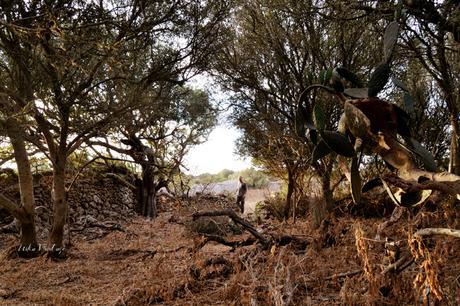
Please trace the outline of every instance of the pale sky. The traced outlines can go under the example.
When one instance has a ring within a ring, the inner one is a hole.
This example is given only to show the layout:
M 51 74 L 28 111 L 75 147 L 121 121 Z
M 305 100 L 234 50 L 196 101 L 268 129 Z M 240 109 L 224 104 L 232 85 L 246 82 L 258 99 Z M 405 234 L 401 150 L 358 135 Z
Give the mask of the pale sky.
M 235 142 L 240 134 L 237 129 L 231 126 L 226 119 L 226 114 L 224 113 L 219 116 L 219 123 L 216 127 L 210 134 L 207 141 L 200 145 L 191 148 L 185 159 L 185 165 L 188 169 L 187 173 L 195 175 L 206 173 L 214 174 L 224 169 L 237 171 L 252 167 L 251 162 L 249 158 L 244 159 L 233 153 L 236 151 Z M 216 84 L 212 82 L 212 78 L 206 75 L 198 75 L 192 79 L 188 85 L 197 88 L 205 90 L 211 95 L 213 100 L 223 102 L 229 98 Z
M 235 141 L 238 137 L 239 133 L 235 128 L 222 125 L 218 125 L 211 133 L 207 142 L 192 148 L 186 157 L 185 162 L 186 166 L 191 174 L 196 175 L 203 173 L 216 173 L 224 169 L 228 169 L 236 171 L 251 167 L 251 163 L 249 158 L 243 160 L 235 154 Z

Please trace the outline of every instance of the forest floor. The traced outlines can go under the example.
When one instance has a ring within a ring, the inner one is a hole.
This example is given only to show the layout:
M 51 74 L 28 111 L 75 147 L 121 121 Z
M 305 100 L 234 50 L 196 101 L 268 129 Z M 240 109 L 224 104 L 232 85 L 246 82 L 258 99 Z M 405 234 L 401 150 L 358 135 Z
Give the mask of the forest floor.
M 14 236 L 0 235 L 0 305 L 141 305 L 156 304 L 179 305 L 340 305 L 348 304 L 403 305 L 422 304 L 427 295 L 423 276 L 432 284 L 430 299 L 434 300 L 435 294 L 439 294 L 441 305 L 460 305 L 460 241 L 451 237 L 431 237 L 425 240 L 422 247 L 412 245 L 412 253 L 421 255 L 400 273 L 381 273 L 391 261 L 388 249 L 380 239 L 374 239 L 379 225 L 385 220 L 380 217 L 366 218 L 338 211 L 317 229 L 311 227 L 310 217 L 298 218 L 295 224 L 268 219 L 252 221 L 258 231 L 268 237 L 295 237 L 290 243 L 277 243 L 266 249 L 256 242 L 232 248 L 212 241 L 205 244 L 203 232 L 224 233 L 226 241 L 250 241 L 252 236 L 225 217 L 215 217 L 211 223 L 198 222 L 204 218 L 192 221 L 192 212 L 232 207 L 233 201 L 220 197 L 202 197 L 185 201 L 169 200 L 163 203 L 159 216 L 152 221 L 138 217 L 118 230 L 111 231 L 98 238 L 82 233 L 73 236 L 66 259 L 54 261 L 44 255 L 33 259 L 8 258 L 7 254 L 18 241 Z M 449 214 L 445 212 L 418 212 L 417 217 L 407 216 L 386 230 L 385 234 L 396 242 L 401 253 L 411 254 L 406 242 L 413 227 L 438 226 L 457 221 L 459 214 L 458 204 Z

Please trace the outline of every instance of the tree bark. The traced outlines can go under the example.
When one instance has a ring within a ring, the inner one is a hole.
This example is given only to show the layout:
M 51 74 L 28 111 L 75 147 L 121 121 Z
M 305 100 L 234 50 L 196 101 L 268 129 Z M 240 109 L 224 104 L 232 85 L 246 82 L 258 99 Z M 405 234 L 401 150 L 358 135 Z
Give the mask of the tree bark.
M 437 235 L 446 235 L 458 238 L 460 238 L 460 230 L 453 229 L 447 228 L 423 228 L 425 229 L 421 229 L 414 233 L 414 236 L 419 237 Z
M 156 203 L 156 191 L 155 187 L 154 180 L 153 170 L 151 166 L 147 165 L 147 166 L 143 168 L 142 189 L 142 199 L 141 197 L 142 204 L 142 215 L 151 218 L 155 218 L 157 214 Z
M 330 172 L 329 169 L 321 176 L 321 184 L 322 192 L 324 199 L 326 207 L 326 211 L 329 212 L 334 208 L 333 197 L 333 192 L 331 189 L 331 170 Z
M 66 158 L 65 154 L 61 153 L 58 157 L 54 165 L 53 170 L 53 191 L 52 195 L 53 203 L 53 217 L 54 215 L 53 225 L 50 233 L 49 240 L 48 244 L 51 251 L 60 251 L 63 247 L 63 243 L 64 227 L 66 223 L 67 213 L 68 208 L 67 205 L 66 193 L 65 184 L 65 174 Z
M 451 109 L 451 116 L 450 114 L 451 120 L 450 118 L 452 129 L 451 142 L 450 151 L 449 172 L 460 176 L 460 130 L 458 118 L 460 114 L 453 112 Z
M 33 179 L 27 151 L 25 145 L 23 132 L 20 127 L 20 122 L 13 118 L 9 118 L 6 123 L 6 131 L 13 147 L 14 155 L 18 171 L 19 183 L 20 188 L 21 206 L 19 210 L 15 209 L 11 212 L 13 216 L 17 218 L 21 226 L 21 234 L 20 238 L 21 248 L 26 247 L 34 248 L 37 247 L 36 231 L 34 218 L 35 216 L 35 204 L 33 184 Z
M 322 221 L 326 218 L 328 212 L 329 212 L 334 208 L 333 201 L 333 193 L 330 186 L 331 180 L 331 175 L 333 163 L 329 160 L 324 166 L 316 165 L 315 168 L 317 173 L 320 178 L 321 189 L 322 199 L 317 199 L 315 202 L 311 203 L 311 209 L 313 225 L 316 229 L 320 226 Z
M 286 201 L 284 212 L 284 215 L 286 219 L 288 219 L 290 215 L 292 204 L 292 200 L 295 187 L 294 170 L 293 170 L 291 165 L 287 164 L 288 177 L 288 181 Z

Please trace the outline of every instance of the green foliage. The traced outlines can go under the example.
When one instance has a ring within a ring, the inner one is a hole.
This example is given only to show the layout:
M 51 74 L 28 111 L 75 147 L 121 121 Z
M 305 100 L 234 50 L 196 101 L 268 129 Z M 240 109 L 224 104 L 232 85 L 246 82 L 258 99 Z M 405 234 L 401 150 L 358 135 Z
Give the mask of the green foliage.
M 353 87 L 357 87 L 360 88 L 364 87 L 363 83 L 359 77 L 357 75 L 346 68 L 344 67 L 340 67 L 336 68 L 336 70 L 339 74 L 342 77 L 346 80 L 350 82 Z
M 395 86 L 399 87 L 401 89 L 406 92 L 409 92 L 409 90 L 406 85 L 402 81 L 397 78 L 393 76 L 392 77 L 392 82 L 393 82 Z
M 431 171 L 436 171 L 437 169 L 436 160 L 435 162 L 434 158 L 430 152 L 425 148 L 416 140 L 412 138 L 406 138 L 406 143 L 409 147 L 420 159 L 423 163 L 424 166 L 426 170 Z
M 363 99 L 368 97 L 368 90 L 370 90 L 366 87 L 367 88 L 348 88 L 344 90 L 344 94 L 352 98 Z
M 283 221 L 285 218 L 285 205 L 286 201 L 285 198 L 285 194 L 281 193 L 277 193 L 275 196 L 267 199 L 263 202 L 259 202 L 256 207 L 255 211 L 256 215 L 260 215 L 264 214 L 273 217 L 279 221 Z
M 319 79 L 320 83 L 324 85 L 328 84 L 331 79 L 333 71 L 333 69 L 332 68 L 328 68 L 330 69 L 321 70 L 319 77 Z
M 319 104 L 315 104 L 314 108 L 314 112 L 313 121 L 316 128 L 321 131 L 324 130 L 324 129 L 326 125 L 326 116 L 322 108 Z
M 236 173 L 231 176 L 235 179 L 236 179 L 240 176 L 242 176 L 249 187 L 259 189 L 267 187 L 269 182 L 270 182 L 270 177 L 264 172 L 251 167 L 252 168 L 245 169 Z
M 238 180 L 239 177 L 242 176 L 249 187 L 259 189 L 267 187 L 270 181 L 270 177 L 264 172 L 260 170 L 253 168 L 249 168 L 241 171 L 235 171 L 227 169 L 222 170 L 216 174 L 205 173 L 192 177 L 190 184 L 192 185 L 197 184 L 203 184 L 203 185 L 222 182 L 230 180 Z
M 36 173 L 47 172 L 51 170 L 51 166 L 48 159 L 45 157 L 44 156 L 40 157 L 33 156 L 29 158 L 30 165 L 33 173 Z
M 404 110 L 409 114 L 414 114 L 415 109 L 414 106 L 414 100 L 410 94 L 406 92 L 405 92 L 403 97 L 404 105 Z
M 381 92 L 387 83 L 388 82 L 391 70 L 389 65 L 387 63 L 383 63 L 376 68 L 371 76 L 368 86 L 368 95 L 369 97 L 373 97 L 377 96 L 378 93 Z
M 362 183 L 360 174 L 359 169 L 359 162 L 357 157 L 352 158 L 351 167 L 351 192 L 354 203 L 359 203 L 361 200 L 361 189 Z
M 321 137 L 329 148 L 338 154 L 347 157 L 355 157 L 355 152 L 353 146 L 350 142 L 346 136 L 340 133 L 332 131 L 326 131 L 326 130 L 321 133 Z
M 324 141 L 325 140 L 320 140 L 316 146 L 315 147 L 312 154 L 312 163 L 313 163 L 326 156 L 331 153 L 332 153 L 332 151 L 329 147 Z
M 208 184 L 222 182 L 227 180 L 232 179 L 233 176 L 235 172 L 231 170 L 227 169 L 223 169 L 225 170 L 222 170 L 216 174 L 204 173 L 196 176 L 192 176 L 191 184 Z
M 399 29 L 399 23 L 395 21 L 392 21 L 387 27 L 384 34 L 384 56 L 385 62 L 389 62 L 395 46 L 397 41 Z

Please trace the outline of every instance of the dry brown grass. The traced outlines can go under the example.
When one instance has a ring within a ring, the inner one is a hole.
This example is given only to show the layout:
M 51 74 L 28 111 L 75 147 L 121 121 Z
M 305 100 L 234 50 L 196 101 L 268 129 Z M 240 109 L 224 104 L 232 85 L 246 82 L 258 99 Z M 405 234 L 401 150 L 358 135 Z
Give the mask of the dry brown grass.
M 141 305 L 161 303 L 171 305 L 339 305 L 347 304 L 362 305 L 411 305 L 423 302 L 427 278 L 434 289 L 438 287 L 444 300 L 438 303 L 454 305 L 460 303 L 460 241 L 449 238 L 431 238 L 412 248 L 420 257 L 413 265 L 400 274 L 382 276 L 385 253 L 384 243 L 373 241 L 378 225 L 383 219 L 365 219 L 344 215 L 339 218 L 332 217 L 318 229 L 312 229 L 309 219 L 298 220 L 295 224 L 271 221 L 263 226 L 289 235 L 303 235 L 310 243 L 305 252 L 289 246 L 261 250 L 256 246 L 241 247 L 232 252 L 229 248 L 211 242 L 197 251 L 196 246 L 201 240 L 201 236 L 191 232 L 185 224 L 193 211 L 202 208 L 221 208 L 225 203 L 215 203 L 221 200 L 201 198 L 188 202 L 169 203 L 157 219 L 152 222 L 138 218 L 126 227 L 126 232 L 114 232 L 99 240 L 85 241 L 81 235 L 74 239 L 69 258 L 56 263 L 43 257 L 28 260 L 20 259 L 2 259 L 0 263 L 0 305 Z M 404 220 L 387 229 L 387 235 L 396 240 L 406 241 L 404 248 L 409 248 L 407 241 L 412 227 Z M 0 235 L 0 248 L 3 253 L 16 242 L 16 238 Z M 339 273 L 362 269 L 366 272 L 347 277 L 333 276 Z M 443 215 L 434 213 L 429 224 L 446 222 Z M 418 274 L 424 285 L 413 287 Z M 246 235 L 228 237 L 228 239 L 245 239 Z M 434 291 L 431 300 L 436 297 Z

